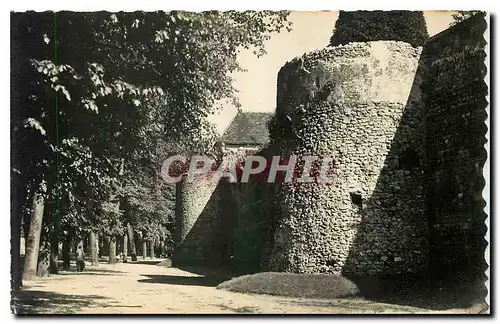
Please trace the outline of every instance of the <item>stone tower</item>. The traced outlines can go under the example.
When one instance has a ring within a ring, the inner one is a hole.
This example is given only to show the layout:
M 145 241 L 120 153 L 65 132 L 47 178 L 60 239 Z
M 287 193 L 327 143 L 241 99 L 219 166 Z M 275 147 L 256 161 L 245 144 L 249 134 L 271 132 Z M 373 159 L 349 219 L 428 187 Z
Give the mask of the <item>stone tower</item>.
M 282 185 L 277 197 L 278 221 L 273 250 L 268 267 L 274 271 L 286 271 L 302 273 L 367 274 L 418 272 L 427 265 L 427 226 L 423 167 L 424 143 L 423 115 L 420 98 L 418 65 L 421 50 L 403 42 L 387 41 L 363 43 L 352 43 L 309 53 L 286 64 L 279 73 L 276 124 L 271 134 L 271 139 L 281 155 L 311 155 L 332 157 L 339 172 L 333 185 L 319 184 L 298 185 L 291 183 Z

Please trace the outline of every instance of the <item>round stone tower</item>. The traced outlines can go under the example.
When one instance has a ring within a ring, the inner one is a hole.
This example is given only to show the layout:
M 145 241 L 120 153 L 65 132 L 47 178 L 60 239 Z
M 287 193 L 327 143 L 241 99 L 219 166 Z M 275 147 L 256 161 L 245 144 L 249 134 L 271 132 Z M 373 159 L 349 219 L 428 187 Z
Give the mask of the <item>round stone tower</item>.
M 403 42 L 378 41 L 363 43 L 353 43 L 309 53 L 286 64 L 279 72 L 276 119 L 271 127 L 271 141 L 281 155 L 333 156 L 338 173 L 333 184 L 283 184 L 277 193 L 278 223 L 268 267 L 271 270 L 303 273 L 388 274 L 419 271 L 425 267 L 427 259 L 427 226 L 423 171 L 423 114 L 420 98 L 418 64 L 421 50 Z
M 221 256 L 221 244 L 223 243 L 222 234 L 224 233 L 223 224 L 218 206 L 219 197 L 218 188 L 219 178 L 215 172 L 200 174 L 196 174 L 192 181 L 188 181 L 186 173 L 183 175 L 182 180 L 176 184 L 176 228 L 174 237 L 175 245 L 172 262 L 175 266 L 190 265 L 205 265 L 218 266 L 222 263 Z

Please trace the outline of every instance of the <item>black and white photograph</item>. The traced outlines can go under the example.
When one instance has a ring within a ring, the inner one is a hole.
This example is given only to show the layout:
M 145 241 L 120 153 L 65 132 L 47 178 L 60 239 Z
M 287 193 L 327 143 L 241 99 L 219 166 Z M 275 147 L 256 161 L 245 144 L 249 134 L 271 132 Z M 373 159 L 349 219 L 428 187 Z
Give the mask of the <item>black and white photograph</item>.
M 10 12 L 10 145 L 10 275 L 10 310 L 13 315 L 162 314 L 266 315 L 271 314 L 454 314 L 469 315 L 490 314 L 490 97 L 489 11 L 483 10 L 343 10 L 298 11 L 284 10 L 161 10 L 113 11 L 27 10 Z

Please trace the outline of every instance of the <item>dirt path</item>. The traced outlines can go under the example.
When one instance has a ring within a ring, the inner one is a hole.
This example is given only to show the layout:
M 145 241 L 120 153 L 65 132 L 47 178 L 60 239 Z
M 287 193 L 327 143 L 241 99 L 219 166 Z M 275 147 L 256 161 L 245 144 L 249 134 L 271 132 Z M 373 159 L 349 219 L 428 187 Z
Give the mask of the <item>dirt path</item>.
M 99 267 L 87 267 L 83 273 L 63 272 L 58 275 L 26 283 L 16 305 L 17 313 L 113 313 L 138 313 L 147 314 L 154 313 L 171 314 L 194 313 L 339 313 L 367 313 L 404 312 L 418 313 L 429 311 L 413 307 L 384 304 L 361 300 L 318 300 L 276 297 L 272 296 L 243 294 L 217 290 L 214 283 L 201 276 L 174 268 L 167 268 L 154 265 L 136 264 L 118 264 L 114 265 L 100 264 Z

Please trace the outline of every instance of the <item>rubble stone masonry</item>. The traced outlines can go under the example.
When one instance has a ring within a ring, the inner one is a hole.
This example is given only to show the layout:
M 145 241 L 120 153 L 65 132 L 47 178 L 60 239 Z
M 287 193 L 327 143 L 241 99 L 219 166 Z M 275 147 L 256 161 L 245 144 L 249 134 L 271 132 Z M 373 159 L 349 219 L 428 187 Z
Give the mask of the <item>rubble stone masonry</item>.
M 279 91 L 276 115 L 281 117 L 277 124 L 291 128 L 290 136 L 273 139 L 283 154 L 330 156 L 334 158 L 339 174 L 333 185 L 310 184 L 306 185 L 284 184 L 277 197 L 280 208 L 270 270 L 305 273 L 366 274 L 418 272 L 427 265 L 428 233 L 424 187 L 423 150 L 423 119 L 417 70 L 421 50 L 403 42 L 378 41 L 363 43 L 353 43 L 306 54 L 284 66 L 278 76 Z
M 484 251 L 486 246 L 482 191 L 485 184 L 482 171 L 485 163 L 487 87 L 483 80 L 486 72 L 483 34 L 487 24 L 482 16 L 475 16 L 429 39 L 423 48 L 415 48 L 405 42 L 385 41 L 346 44 L 308 53 L 287 63 L 279 72 L 276 114 L 270 126 L 270 143 L 266 151 L 272 155 L 309 155 L 335 158 L 334 166 L 338 173 L 334 184 L 282 184 L 272 188 L 269 184 L 250 183 L 245 185 L 222 186 L 209 178 L 197 183 L 178 183 L 177 242 L 174 263 L 231 264 L 242 272 L 277 271 L 355 275 L 390 275 L 404 273 L 447 275 L 457 273 L 481 273 L 485 270 Z

